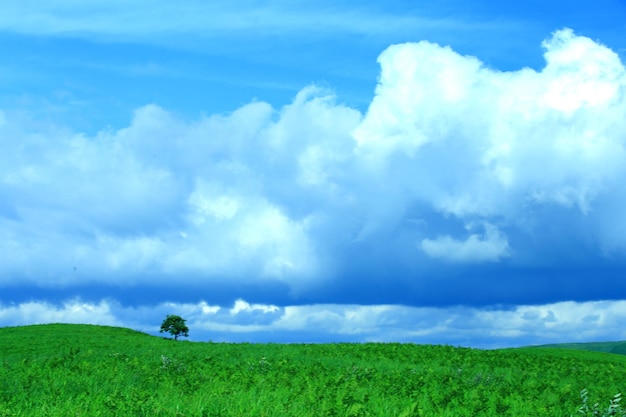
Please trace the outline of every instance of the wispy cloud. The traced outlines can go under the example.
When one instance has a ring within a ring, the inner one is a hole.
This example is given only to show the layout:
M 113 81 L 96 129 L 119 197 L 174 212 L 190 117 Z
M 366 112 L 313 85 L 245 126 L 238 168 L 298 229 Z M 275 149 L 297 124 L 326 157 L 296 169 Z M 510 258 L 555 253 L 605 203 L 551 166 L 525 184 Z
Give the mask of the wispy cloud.
M 235 1 L 224 3 L 189 1 L 183 5 L 162 1 L 137 1 L 133 3 L 94 1 L 88 3 L 65 0 L 57 0 L 35 5 L 25 2 L 7 4 L 0 19 L 0 28 L 21 33 L 55 35 L 95 35 L 141 39 L 147 36 L 164 36 L 193 35 L 202 37 L 227 36 L 283 36 L 287 34 L 316 35 L 354 34 L 371 37 L 419 31 L 474 30 L 510 26 L 511 22 L 464 20 L 449 16 L 433 16 L 432 11 L 425 8 L 411 15 L 389 13 L 384 10 L 370 7 L 345 7 L 331 1 L 313 4 L 306 2 L 277 2 L 262 5 L 249 1 Z

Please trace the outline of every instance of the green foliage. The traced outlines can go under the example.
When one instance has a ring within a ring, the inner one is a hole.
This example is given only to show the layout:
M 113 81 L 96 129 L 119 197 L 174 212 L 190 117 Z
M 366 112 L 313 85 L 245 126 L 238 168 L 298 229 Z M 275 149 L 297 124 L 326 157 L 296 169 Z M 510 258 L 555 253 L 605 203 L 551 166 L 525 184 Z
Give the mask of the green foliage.
M 161 333 L 166 332 L 170 333 L 177 340 L 179 336 L 183 336 L 188 337 L 189 328 L 186 325 L 186 320 L 179 316 L 175 315 L 168 315 L 164 320 L 161 326 L 160 331 Z
M 579 350 L 613 353 L 619 354 L 626 355 L 626 342 L 622 341 L 618 341 L 616 342 L 602 342 L 580 343 L 573 343 L 551 344 L 540 346 L 537 347 L 541 348 L 557 348 Z
M 620 404 L 621 398 L 621 393 L 614 395 L 606 409 L 601 408 L 598 402 L 594 403 L 592 407 L 590 405 L 588 389 L 584 389 L 580 391 L 580 396 L 582 403 L 578 410 L 578 415 L 584 417 L 602 417 L 617 416 L 621 417 L 626 416 L 626 410 L 622 408 Z
M 125 329 L 80 325 L 42 325 L 0 329 L 0 416 L 175 416 L 198 417 L 221 416 L 383 416 L 388 417 L 445 416 L 538 416 L 609 416 L 607 408 L 593 407 L 588 395 L 579 397 L 580 389 L 587 388 L 594 398 L 610 398 L 615 392 L 624 392 L 626 377 L 626 357 L 604 353 L 550 349 L 481 350 L 443 346 L 404 344 L 265 344 L 177 343 Z M 619 400 L 614 396 L 611 410 L 618 410 Z

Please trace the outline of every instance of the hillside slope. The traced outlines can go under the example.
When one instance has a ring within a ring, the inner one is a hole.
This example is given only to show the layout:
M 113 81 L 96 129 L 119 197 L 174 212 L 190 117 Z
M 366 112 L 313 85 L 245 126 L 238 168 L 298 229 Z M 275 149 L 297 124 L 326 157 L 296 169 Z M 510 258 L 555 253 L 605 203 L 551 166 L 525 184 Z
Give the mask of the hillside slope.
M 596 352 L 611 353 L 623 355 L 626 355 L 626 341 L 614 341 L 612 342 L 601 342 L 579 343 L 548 344 L 544 345 L 534 346 L 540 348 L 568 349 L 573 350 L 579 350 Z
M 574 415 L 580 404 L 579 393 L 583 388 L 589 389 L 591 402 L 605 404 L 617 392 L 626 392 L 626 356 L 579 350 L 539 348 L 484 350 L 443 346 L 390 343 L 341 344 L 255 344 L 201 343 L 169 340 L 126 329 L 100 326 L 54 324 L 33 326 L 0 328 L 0 416 L 162 416 L 355 416 L 526 416 L 549 417 Z

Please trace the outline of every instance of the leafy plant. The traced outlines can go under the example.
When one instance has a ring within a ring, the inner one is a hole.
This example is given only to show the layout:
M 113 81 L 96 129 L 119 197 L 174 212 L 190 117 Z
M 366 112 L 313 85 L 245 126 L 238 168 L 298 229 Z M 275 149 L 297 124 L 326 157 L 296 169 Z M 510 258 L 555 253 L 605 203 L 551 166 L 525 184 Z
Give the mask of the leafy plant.
M 162 362 L 161 369 L 164 370 L 180 372 L 184 371 L 185 369 L 184 363 L 176 359 L 168 357 L 164 355 L 161 355 L 161 360 Z
M 580 391 L 580 397 L 582 401 L 582 404 L 577 411 L 580 416 L 587 417 L 602 417 L 617 416 L 621 417 L 626 416 L 626 410 L 620 406 L 621 397 L 621 393 L 615 394 L 610 401 L 607 409 L 602 409 L 597 402 L 590 406 L 589 403 L 589 397 L 587 388 Z
M 594 405 L 595 398 L 610 398 L 613 393 L 626 390 L 626 356 L 559 349 L 519 349 L 485 350 L 404 343 L 255 344 L 251 343 L 177 343 L 127 329 L 100 326 L 55 324 L 0 329 L 0 417 L 117 416 L 123 415 L 159 417 L 332 416 L 378 416 L 401 417 L 434 416 L 518 417 L 560 417 L 572 415 L 582 417 L 625 417 L 617 395 L 608 405 Z M 588 387 L 584 396 L 579 397 L 580 387 Z

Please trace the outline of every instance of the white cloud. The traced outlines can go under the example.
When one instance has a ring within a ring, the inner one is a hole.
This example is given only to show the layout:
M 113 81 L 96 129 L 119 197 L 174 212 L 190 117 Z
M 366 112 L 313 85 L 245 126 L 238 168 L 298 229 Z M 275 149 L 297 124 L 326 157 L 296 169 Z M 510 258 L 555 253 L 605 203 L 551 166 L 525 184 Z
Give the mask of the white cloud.
M 484 226 L 485 231 L 483 235 L 476 234 L 472 234 L 463 241 L 454 239 L 449 236 L 441 236 L 435 239 L 422 239 L 420 247 L 429 257 L 457 262 L 493 262 L 509 255 L 509 245 L 506 236 L 491 224 L 485 223 Z
M 616 54 L 608 48 L 565 29 L 556 33 L 544 42 L 546 65 L 540 72 L 527 68 L 518 71 L 500 72 L 485 66 L 475 58 L 460 55 L 449 48 L 426 42 L 400 44 L 390 47 L 380 55 L 381 74 L 375 96 L 362 122 L 354 131 L 357 151 L 372 178 L 387 178 L 387 188 L 395 192 L 395 204 L 407 207 L 419 201 L 444 214 L 473 221 L 477 218 L 487 219 L 497 216 L 518 227 L 525 227 L 535 207 L 554 205 L 564 210 L 578 209 L 583 218 L 598 209 L 598 200 L 603 195 L 618 192 L 617 184 L 626 180 L 625 120 L 622 116 L 626 111 L 626 70 Z
M 568 29 L 556 32 L 552 38 L 544 42 L 545 54 L 547 65 L 544 73 L 552 78 L 544 95 L 546 105 L 569 115 L 581 108 L 603 107 L 618 98 L 620 86 L 624 81 L 624 67 L 617 54 L 585 37 L 576 37 L 572 30 Z
M 290 279 L 295 276 L 306 277 L 314 271 L 316 262 L 314 249 L 307 235 L 307 218 L 297 221 L 290 219 L 282 210 L 263 198 L 241 194 L 239 190 L 228 190 L 223 193 L 216 187 L 199 182 L 188 200 L 188 213 L 189 223 L 185 225 L 184 238 L 175 243 L 172 254 L 163 254 L 163 264 L 165 269 L 173 274 L 183 271 L 193 271 L 223 275 L 244 276 L 248 274 L 256 274 L 261 276 Z
M 385 157 L 394 152 L 400 152 L 413 157 L 419 149 L 429 143 L 445 139 L 457 129 L 457 125 L 465 120 L 472 123 L 463 113 L 474 97 L 475 79 L 480 75 L 481 63 L 475 58 L 461 56 L 449 48 L 423 41 L 419 43 L 403 44 L 390 46 L 380 55 L 381 73 L 375 95 L 364 121 L 353 134 L 360 148 L 365 152 L 375 153 L 379 157 Z
M 158 335 L 159 324 L 167 314 L 178 314 L 187 320 L 191 340 L 241 340 L 241 335 L 247 335 L 245 340 L 282 341 L 299 341 L 302 333 L 309 334 L 312 341 L 318 338 L 337 341 L 361 341 L 433 343 L 488 348 L 554 343 L 623 340 L 626 336 L 622 324 L 626 316 L 626 301 L 564 302 L 541 305 L 521 305 L 511 309 L 453 307 L 445 308 L 380 305 L 369 306 L 328 304 L 278 307 L 273 305 L 253 304 L 239 299 L 230 310 L 203 303 L 165 303 L 154 306 L 125 307 L 113 302 L 88 303 L 75 300 L 56 305 L 40 302 L 30 302 L 14 305 L 0 305 L 0 326 L 52 323 L 82 323 L 124 326 Z
M 71 284 L 85 279 L 139 283 L 145 276 L 157 274 L 202 276 L 208 280 L 227 277 L 245 280 L 269 278 L 287 282 L 295 292 L 301 290 L 314 278 L 318 280 L 323 266 L 318 258 L 319 249 L 310 236 L 312 224 L 323 206 L 342 193 L 341 185 L 332 182 L 350 151 L 350 132 L 359 120 L 360 112 L 337 104 L 328 93 L 310 86 L 303 90 L 290 105 L 276 112 L 266 103 L 254 102 L 226 115 L 215 115 L 187 123 L 154 104 L 137 109 L 129 127 L 115 131 L 104 131 L 92 138 L 69 131 L 54 129 L 30 132 L 10 118 L 2 128 L 14 135 L 3 135 L 0 139 L 8 152 L 1 156 L 0 180 L 7 194 L 7 214 L 0 218 L 1 249 L 13 255 L 0 260 L 6 279 L 25 279 L 42 283 Z M 298 156 L 318 154 L 313 160 Z M 313 204 L 301 204 L 304 195 Z M 84 274 L 72 273 L 77 265 Z
M 250 312 L 259 311 L 265 313 L 271 313 L 275 312 L 280 309 L 276 306 L 272 305 L 255 304 L 251 304 L 241 299 L 236 300 L 234 305 L 230 312 L 231 315 L 236 315 L 242 312 Z
M 54 305 L 44 302 L 33 301 L 19 304 L 6 306 L 0 304 L 0 324 L 7 326 L 12 326 L 36 324 L 55 323 L 96 324 L 102 325 L 123 326 L 123 322 L 115 317 L 110 305 L 105 300 L 97 304 L 82 302 L 78 300 L 65 301 L 61 306 Z
M 153 285 L 155 277 L 174 276 L 200 283 L 226 279 L 240 281 L 270 280 L 283 282 L 295 293 L 303 293 L 313 285 L 331 285 L 355 264 L 378 261 L 394 265 L 397 256 L 421 269 L 423 261 L 434 262 L 421 255 L 415 246 L 431 258 L 462 262 L 486 262 L 519 255 L 516 244 L 533 251 L 527 240 L 544 232 L 545 225 L 558 224 L 565 233 L 553 233 L 544 247 L 584 238 L 593 254 L 621 252 L 626 245 L 626 233 L 620 233 L 626 198 L 622 185 L 626 179 L 626 71 L 614 51 L 565 29 L 545 41 L 546 68 L 501 72 L 485 67 L 479 60 L 429 42 L 409 43 L 390 47 L 380 55 L 381 78 L 367 115 L 339 103 L 331 93 L 311 86 L 303 89 L 289 105 L 276 109 L 264 102 L 253 102 L 230 113 L 185 120 L 153 103 L 137 109 L 128 128 L 103 131 L 91 137 L 64 129 L 26 122 L 6 111 L 0 129 L 0 251 L 0 276 L 3 284 L 28 283 L 66 285 L 96 281 L 116 284 Z M 382 248 L 376 260 L 347 258 L 346 254 L 362 243 Z M 464 224 L 483 224 L 484 233 L 452 229 Z

